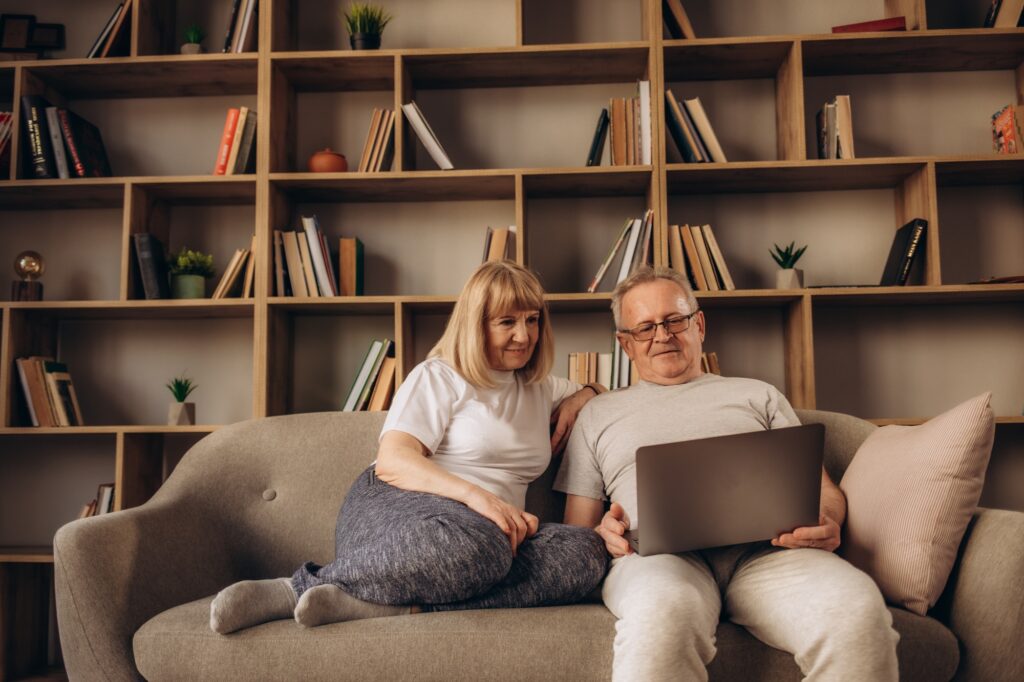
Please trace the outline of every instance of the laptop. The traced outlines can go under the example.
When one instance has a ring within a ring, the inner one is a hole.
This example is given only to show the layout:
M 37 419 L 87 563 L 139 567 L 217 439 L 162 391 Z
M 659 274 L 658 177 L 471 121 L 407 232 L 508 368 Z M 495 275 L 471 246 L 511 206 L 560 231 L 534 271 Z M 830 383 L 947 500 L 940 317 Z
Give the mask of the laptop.
M 800 526 L 818 526 L 821 473 L 824 444 L 824 426 L 820 424 L 798 426 L 641 447 L 636 451 L 636 473 L 639 525 L 626 535 L 634 550 L 642 555 L 681 552 L 770 539 Z

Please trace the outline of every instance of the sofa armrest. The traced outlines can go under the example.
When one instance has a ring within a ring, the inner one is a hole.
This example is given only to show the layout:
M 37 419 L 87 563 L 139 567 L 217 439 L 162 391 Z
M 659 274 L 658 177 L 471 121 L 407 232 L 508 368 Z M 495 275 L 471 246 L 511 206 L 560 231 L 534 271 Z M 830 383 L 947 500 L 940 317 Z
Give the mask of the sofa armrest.
M 71 522 L 58 530 L 54 542 L 54 565 L 59 631 L 66 666 L 71 679 L 141 680 L 134 662 L 131 640 L 136 630 L 151 617 L 173 606 L 211 594 L 233 579 L 224 527 L 184 499 L 166 497 L 158 503 L 152 502 L 131 510 Z
M 961 548 L 961 555 L 939 606 L 949 608 L 944 619 L 961 643 L 961 662 L 955 679 L 969 681 L 1024 680 L 1024 581 L 1024 513 L 1000 510 L 980 509 L 972 521 Z

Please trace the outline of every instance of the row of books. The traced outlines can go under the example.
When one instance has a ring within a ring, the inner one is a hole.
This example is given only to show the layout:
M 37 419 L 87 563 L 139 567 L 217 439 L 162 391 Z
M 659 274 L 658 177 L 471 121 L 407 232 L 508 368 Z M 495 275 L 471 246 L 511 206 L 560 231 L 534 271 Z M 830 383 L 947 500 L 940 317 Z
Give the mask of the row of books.
M 991 4 L 985 18 L 984 27 L 1005 28 L 1012 28 L 1020 26 L 1024 23 L 1024 0 L 991 0 Z
M 598 383 L 606 387 L 610 386 L 612 379 L 612 371 L 613 353 L 583 352 L 570 352 L 568 358 L 568 379 L 579 384 Z
M 689 163 L 715 162 L 724 163 L 727 159 L 721 146 L 699 97 L 678 101 L 670 89 L 666 89 L 666 121 L 669 132 L 684 162 Z
M 99 129 L 67 108 L 53 106 L 40 95 L 24 95 L 21 101 L 27 152 L 25 156 L 28 167 L 25 176 L 43 179 L 82 177 L 110 177 L 112 173 Z
M 598 290 L 614 263 L 618 263 L 617 274 L 613 286 L 624 280 L 634 271 L 642 265 L 651 264 L 653 256 L 653 211 L 648 209 L 642 218 L 630 218 L 626 220 L 618 237 L 587 288 L 587 293 L 593 293 Z
M 234 53 L 249 52 L 255 50 L 258 31 L 258 0 L 232 0 L 232 7 L 222 52 L 227 53 Z
M 516 227 L 512 226 L 495 228 L 488 226 L 484 244 L 482 262 L 486 262 L 506 260 L 515 260 L 516 254 Z
M 817 143 L 818 159 L 855 159 L 853 135 L 851 102 L 849 95 L 837 95 L 823 105 L 816 115 Z
M 388 409 L 393 394 L 396 369 L 396 361 L 394 355 L 394 341 L 386 338 L 372 341 L 362 362 L 342 407 L 342 411 L 379 411 Z
M 315 216 L 302 216 L 303 232 L 274 230 L 274 269 L 277 296 L 316 297 L 343 296 L 356 296 L 363 294 L 364 246 L 357 237 L 340 237 L 339 242 L 337 272 L 334 267 L 328 242 Z
M 213 173 L 215 175 L 235 175 L 255 172 L 256 144 L 256 127 L 257 123 L 256 112 L 244 106 L 234 107 L 228 109 Z
M 687 275 L 694 291 L 735 290 L 735 285 L 713 231 L 709 224 L 703 225 L 670 225 L 668 229 L 669 247 L 669 265 L 674 269 Z
M 97 58 L 121 56 L 129 56 L 130 49 L 131 14 L 135 0 L 126 0 L 120 2 L 104 25 L 86 56 L 90 58 Z
M 394 110 L 375 108 L 372 115 L 370 125 L 358 168 L 358 172 L 373 172 L 390 171 L 393 162 L 395 115 Z
M 597 125 L 586 165 L 591 166 L 600 165 L 606 131 L 610 142 L 610 163 L 615 166 L 628 165 L 649 165 L 651 161 L 651 112 L 650 81 L 640 80 L 637 84 L 637 96 L 629 98 L 621 97 L 611 98 L 607 109 L 603 110 Z
M 114 505 L 114 501 L 115 483 L 105 483 L 98 486 L 96 497 L 84 504 L 79 513 L 77 519 L 86 518 L 112 512 Z
M 253 293 L 255 274 L 255 246 L 256 238 L 254 234 L 249 248 L 236 249 L 211 297 L 213 299 L 222 299 L 232 297 L 251 298 Z
M 991 116 L 993 149 L 997 154 L 1016 154 L 1024 152 L 1020 109 L 1010 103 Z
M 52 357 L 36 356 L 15 359 L 16 365 L 32 425 L 46 427 L 69 426 L 83 426 L 84 422 L 77 396 L 67 365 L 56 361 Z

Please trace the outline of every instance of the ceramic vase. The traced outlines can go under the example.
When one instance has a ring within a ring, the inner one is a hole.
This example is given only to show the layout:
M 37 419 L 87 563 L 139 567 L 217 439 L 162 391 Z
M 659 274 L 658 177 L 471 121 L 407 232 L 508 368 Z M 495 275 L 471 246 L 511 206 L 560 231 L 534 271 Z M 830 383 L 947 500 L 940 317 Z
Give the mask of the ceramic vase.
M 777 270 L 776 277 L 776 289 L 798 289 L 803 288 L 803 269 L 789 268 Z
M 180 54 L 192 55 L 202 53 L 202 47 L 200 43 L 186 43 L 180 46 Z
M 200 275 L 173 275 L 171 282 L 171 290 L 172 298 L 178 299 L 205 298 L 205 278 Z
M 169 406 L 168 419 L 168 425 L 195 425 L 195 403 L 189 402 L 171 402 Z
M 372 50 L 379 49 L 381 44 L 381 34 L 372 34 L 356 33 L 350 35 L 350 45 L 353 50 Z

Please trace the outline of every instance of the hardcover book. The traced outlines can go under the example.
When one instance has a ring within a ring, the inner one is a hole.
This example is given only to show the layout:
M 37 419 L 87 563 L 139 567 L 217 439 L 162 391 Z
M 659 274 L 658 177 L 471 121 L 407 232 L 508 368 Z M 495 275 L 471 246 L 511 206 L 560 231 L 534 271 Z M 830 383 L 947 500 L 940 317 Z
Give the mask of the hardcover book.
M 1012 104 L 1006 106 L 999 111 L 992 115 L 992 138 L 994 151 L 999 154 L 1016 154 L 1022 152 L 1022 141 L 1019 109 Z
M 602 160 L 605 142 L 607 136 L 609 121 L 609 117 L 607 108 L 603 108 L 600 114 L 587 158 L 586 162 L 586 166 L 599 166 Z
M 58 116 L 71 165 L 75 170 L 77 177 L 110 177 L 112 172 L 99 129 L 84 118 L 65 108 L 58 108 Z
M 417 136 L 431 157 L 442 170 L 452 170 L 454 167 L 419 107 L 414 100 L 402 105 L 403 111 Z
M 346 238 L 342 237 L 339 241 L 339 258 L 338 262 L 339 294 L 343 296 L 357 296 L 363 294 L 363 273 L 364 251 L 362 242 L 357 238 Z
M 39 95 L 24 95 L 22 99 L 22 110 L 30 170 L 29 175 L 34 178 L 45 179 L 58 177 L 53 154 L 51 139 L 49 134 L 45 112 L 50 103 Z
M 901 286 L 907 283 L 912 268 L 916 262 L 924 262 L 918 254 L 924 249 L 927 225 L 927 221 L 920 218 L 915 218 L 898 229 L 893 240 L 880 282 L 880 286 Z
M 153 234 L 146 232 L 139 232 L 132 235 L 137 264 L 144 295 L 147 300 L 156 299 L 165 299 L 170 297 L 168 280 L 167 265 L 162 244 Z
M 889 31 L 907 31 L 906 16 L 897 16 L 863 22 L 834 26 L 831 29 L 832 33 L 876 32 Z

